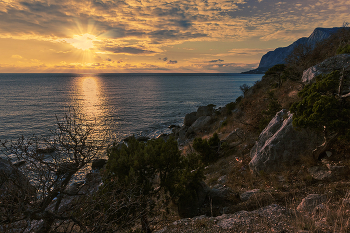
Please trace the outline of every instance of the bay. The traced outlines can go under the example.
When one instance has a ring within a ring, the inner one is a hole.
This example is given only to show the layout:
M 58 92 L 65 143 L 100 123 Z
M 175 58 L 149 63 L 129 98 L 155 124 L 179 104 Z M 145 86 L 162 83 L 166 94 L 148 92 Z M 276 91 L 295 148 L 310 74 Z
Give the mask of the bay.
M 228 103 L 233 101 L 242 94 L 239 88 L 242 84 L 252 85 L 257 81 L 261 79 L 262 75 L 250 74 L 0 74 L 0 140 L 6 140 L 15 139 L 22 135 L 28 137 L 34 134 L 45 136 L 49 135 L 49 130 L 55 127 L 56 117 L 61 118 L 73 106 L 90 119 L 105 120 L 111 133 L 110 141 L 119 141 L 130 135 L 155 137 L 163 133 L 170 133 L 169 125 L 182 125 L 185 114 L 195 111 L 200 106 L 211 104 L 221 107 Z

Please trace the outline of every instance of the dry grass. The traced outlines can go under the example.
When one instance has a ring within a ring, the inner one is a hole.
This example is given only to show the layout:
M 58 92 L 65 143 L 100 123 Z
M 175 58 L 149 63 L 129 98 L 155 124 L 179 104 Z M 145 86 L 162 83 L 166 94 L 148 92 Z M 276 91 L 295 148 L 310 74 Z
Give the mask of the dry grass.
M 296 232 L 300 230 L 306 230 L 310 232 L 350 232 L 350 201 L 343 201 L 350 198 L 350 174 L 338 177 L 336 181 L 317 181 L 309 174 L 308 169 L 313 166 L 324 166 L 321 161 L 316 161 L 309 156 L 305 156 L 301 161 L 278 172 L 262 173 L 257 176 L 252 174 L 249 169 L 249 163 L 251 159 L 249 155 L 251 149 L 260 132 L 256 127 L 265 116 L 262 112 L 267 109 L 269 102 L 267 93 L 272 90 L 275 98 L 284 109 L 289 109 L 292 103 L 298 99 L 297 93 L 301 90 L 303 85 L 299 82 L 288 80 L 284 82 L 281 87 L 276 88 L 274 84 L 276 80 L 272 77 L 266 77 L 249 92 L 239 105 L 239 110 L 229 115 L 217 116 L 217 122 L 209 132 L 202 134 L 202 138 L 209 138 L 214 132 L 218 133 L 220 139 L 224 139 L 233 131 L 238 128 L 244 130 L 244 137 L 240 140 L 233 142 L 227 142 L 227 146 L 221 153 L 221 157 L 216 163 L 212 164 L 205 169 L 206 181 L 208 185 L 213 186 L 217 183 L 219 178 L 226 175 L 227 179 L 225 185 L 231 188 L 236 193 L 241 194 L 246 191 L 254 189 L 261 190 L 252 196 L 247 202 L 233 202 L 229 207 L 231 214 L 241 210 L 252 211 L 271 204 L 278 204 L 285 207 L 293 212 L 293 218 L 283 220 L 290 225 L 277 232 Z M 214 223 L 203 219 L 190 222 L 186 224 L 176 226 L 169 224 L 166 232 L 224 232 L 216 227 Z M 312 213 L 300 213 L 295 209 L 308 194 L 327 194 L 328 200 L 323 207 Z M 350 167 L 350 146 L 346 140 L 339 140 L 330 148 L 333 154 L 331 158 L 332 162 Z M 260 218 L 256 224 L 239 229 L 243 232 L 273 232 L 273 227 L 267 223 L 266 219 Z M 219 122 L 225 119 L 227 124 L 220 127 Z

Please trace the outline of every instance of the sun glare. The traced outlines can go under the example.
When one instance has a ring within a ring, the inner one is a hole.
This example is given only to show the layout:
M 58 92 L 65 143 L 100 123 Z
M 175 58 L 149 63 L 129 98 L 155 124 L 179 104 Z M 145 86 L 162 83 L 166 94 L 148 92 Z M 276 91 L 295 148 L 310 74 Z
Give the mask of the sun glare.
M 86 34 L 78 35 L 74 35 L 73 38 L 67 39 L 64 40 L 69 43 L 73 46 L 78 49 L 84 50 L 88 50 L 94 47 L 94 41 L 98 41 L 97 37 L 88 33 L 84 33 Z

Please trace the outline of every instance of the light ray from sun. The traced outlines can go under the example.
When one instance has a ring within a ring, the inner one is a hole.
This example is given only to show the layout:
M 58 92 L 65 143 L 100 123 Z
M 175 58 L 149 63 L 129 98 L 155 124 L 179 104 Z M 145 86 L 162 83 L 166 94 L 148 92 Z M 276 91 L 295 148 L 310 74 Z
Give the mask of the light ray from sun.
M 84 33 L 86 34 L 78 35 L 74 35 L 73 38 L 64 39 L 64 41 L 65 41 L 70 44 L 74 47 L 78 49 L 84 50 L 88 50 L 94 48 L 94 42 L 98 41 L 97 37 L 88 33 Z

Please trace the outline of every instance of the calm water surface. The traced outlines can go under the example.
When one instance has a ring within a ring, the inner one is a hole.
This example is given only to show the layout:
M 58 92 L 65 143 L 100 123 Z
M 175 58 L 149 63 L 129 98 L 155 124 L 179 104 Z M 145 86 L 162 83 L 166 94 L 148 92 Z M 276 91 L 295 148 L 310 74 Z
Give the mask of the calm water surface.
M 22 135 L 29 136 L 33 134 L 40 135 L 48 135 L 49 129 L 53 129 L 56 121 L 56 115 L 61 119 L 71 106 L 79 109 L 88 119 L 108 119 L 108 128 L 112 131 L 111 140 L 118 141 L 132 134 L 154 137 L 162 133 L 170 133 L 168 126 L 174 124 L 182 125 L 185 113 L 194 112 L 199 106 L 213 104 L 219 107 L 233 101 L 242 94 L 239 88 L 242 84 L 253 85 L 255 81 L 260 80 L 263 75 L 223 74 L 82 74 L 0 74 L 0 140 L 9 139 L 15 139 Z

